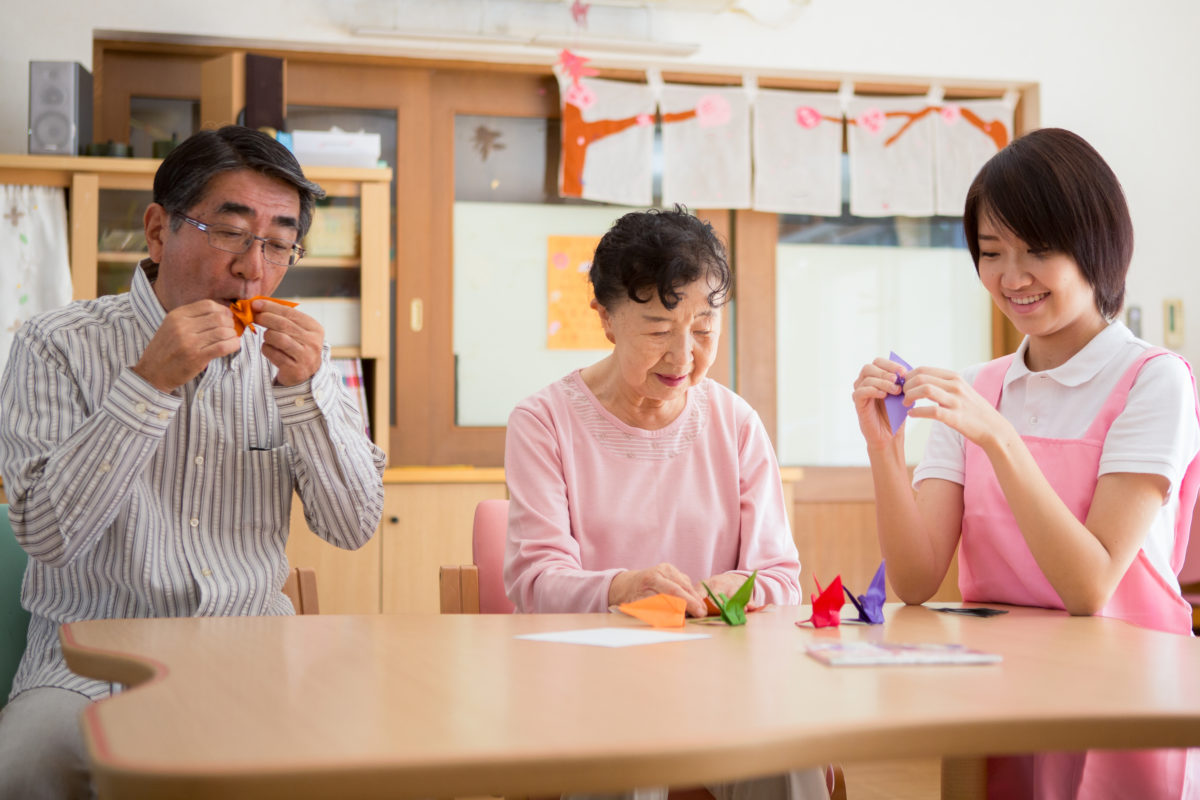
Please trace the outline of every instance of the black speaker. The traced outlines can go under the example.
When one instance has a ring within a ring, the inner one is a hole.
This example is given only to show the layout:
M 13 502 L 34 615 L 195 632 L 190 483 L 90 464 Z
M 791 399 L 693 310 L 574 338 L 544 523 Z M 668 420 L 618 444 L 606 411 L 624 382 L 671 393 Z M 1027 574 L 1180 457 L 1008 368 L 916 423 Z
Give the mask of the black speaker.
M 92 121 L 93 85 L 91 73 L 76 62 L 54 61 L 30 61 L 29 116 L 29 138 L 28 153 L 36 154 L 80 155 L 92 138 Z

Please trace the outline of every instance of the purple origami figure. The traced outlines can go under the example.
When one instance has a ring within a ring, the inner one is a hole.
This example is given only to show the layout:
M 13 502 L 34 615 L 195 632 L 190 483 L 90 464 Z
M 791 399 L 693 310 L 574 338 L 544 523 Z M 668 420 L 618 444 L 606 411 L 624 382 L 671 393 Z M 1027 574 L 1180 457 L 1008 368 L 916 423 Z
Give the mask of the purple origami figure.
M 847 587 L 844 590 L 859 613 L 858 621 L 869 624 L 880 624 L 884 623 L 883 606 L 886 598 L 885 575 L 885 561 L 881 563 L 866 593 L 856 598 Z
M 903 377 L 897 377 L 897 381 L 901 387 L 901 392 L 897 395 L 889 395 L 885 397 L 885 405 L 893 435 L 897 432 L 909 413 L 910 408 L 904 405 Z M 889 355 L 889 360 L 905 367 L 906 371 L 913 368 L 893 351 Z

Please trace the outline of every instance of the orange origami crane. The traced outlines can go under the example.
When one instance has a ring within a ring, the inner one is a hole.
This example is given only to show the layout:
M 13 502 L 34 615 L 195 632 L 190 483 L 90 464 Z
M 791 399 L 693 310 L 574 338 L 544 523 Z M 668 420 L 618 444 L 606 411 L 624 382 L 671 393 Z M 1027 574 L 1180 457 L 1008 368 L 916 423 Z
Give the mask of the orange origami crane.
M 256 300 L 266 300 L 290 307 L 296 307 L 299 303 L 272 297 L 260 295 L 231 302 L 231 308 L 234 318 L 235 331 L 240 337 L 247 328 L 252 332 L 256 331 L 253 319 L 253 311 L 251 307 L 252 302 Z
M 618 610 L 649 624 L 655 628 L 680 628 L 684 627 L 686 613 L 686 601 L 682 598 L 661 593 L 653 596 L 632 602 L 620 604 Z

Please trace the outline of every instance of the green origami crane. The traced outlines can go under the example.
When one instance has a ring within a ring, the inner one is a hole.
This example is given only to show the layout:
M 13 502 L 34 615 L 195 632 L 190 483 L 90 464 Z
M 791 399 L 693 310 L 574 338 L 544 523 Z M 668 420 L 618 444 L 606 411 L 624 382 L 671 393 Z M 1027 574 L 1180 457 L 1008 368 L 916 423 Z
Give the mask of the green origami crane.
M 746 607 L 750 600 L 757 573 L 756 569 L 738 589 L 731 598 L 722 593 L 716 596 L 706 583 L 702 583 L 709 597 L 718 609 L 722 620 L 730 626 L 738 626 L 746 624 Z

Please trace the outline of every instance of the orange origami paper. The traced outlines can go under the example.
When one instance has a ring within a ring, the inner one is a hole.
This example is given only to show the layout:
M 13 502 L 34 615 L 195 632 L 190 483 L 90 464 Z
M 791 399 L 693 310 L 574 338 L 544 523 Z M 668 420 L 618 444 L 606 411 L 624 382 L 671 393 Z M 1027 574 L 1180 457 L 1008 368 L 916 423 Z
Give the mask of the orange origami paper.
M 251 305 L 254 300 L 266 300 L 290 307 L 296 307 L 298 303 L 291 301 L 261 295 L 234 301 L 230 304 L 234 319 L 235 331 L 240 337 L 247 328 L 252 332 L 256 331 L 253 319 L 253 312 Z
M 661 593 L 650 597 L 632 602 L 620 604 L 618 610 L 649 624 L 655 628 L 682 628 L 685 622 L 686 610 L 686 601 L 682 598 Z

